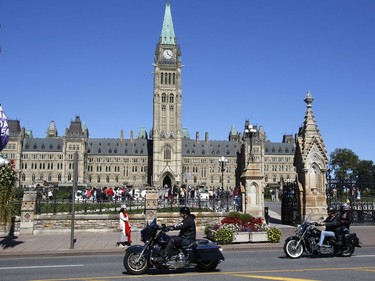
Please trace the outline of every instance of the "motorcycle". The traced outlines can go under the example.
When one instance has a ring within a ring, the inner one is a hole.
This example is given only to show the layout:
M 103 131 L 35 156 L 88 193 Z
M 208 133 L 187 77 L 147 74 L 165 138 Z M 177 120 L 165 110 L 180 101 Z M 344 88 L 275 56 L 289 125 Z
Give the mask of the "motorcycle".
M 303 253 L 310 255 L 320 254 L 327 255 L 334 255 L 346 257 L 350 257 L 353 253 L 356 247 L 361 247 L 358 237 L 355 233 L 350 233 L 348 229 L 345 229 L 336 234 L 336 237 L 326 237 L 321 247 L 317 247 L 320 237 L 321 230 L 318 229 L 319 222 L 325 218 L 321 218 L 316 222 L 310 222 L 310 216 L 308 216 L 302 224 L 297 227 L 295 231 L 296 235 L 286 239 L 284 245 L 284 253 L 289 257 L 293 259 L 301 257 Z
M 166 261 L 160 258 L 163 251 L 171 238 L 167 233 L 170 229 L 163 225 L 162 226 L 158 225 L 155 218 L 151 223 L 146 226 L 141 232 L 141 240 L 145 245 L 134 245 L 127 248 L 124 255 L 123 263 L 125 268 L 128 273 L 135 275 L 145 274 L 152 267 L 159 269 L 168 269 L 173 270 L 183 268 L 189 268 L 195 266 L 198 270 L 205 271 L 213 271 L 221 261 L 224 261 L 224 257 L 219 246 L 205 239 L 197 239 L 189 245 L 174 249 L 173 256 Z

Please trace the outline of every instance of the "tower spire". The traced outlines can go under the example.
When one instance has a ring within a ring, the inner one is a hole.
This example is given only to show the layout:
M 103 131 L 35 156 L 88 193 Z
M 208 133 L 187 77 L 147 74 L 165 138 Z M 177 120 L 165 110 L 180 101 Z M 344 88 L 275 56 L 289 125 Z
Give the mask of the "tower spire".
M 306 112 L 304 124 L 304 130 L 305 134 L 307 137 L 316 136 L 320 136 L 320 135 L 314 116 L 312 108 L 312 104 L 314 100 L 314 98 L 312 96 L 310 91 L 308 91 L 305 99 L 304 100 L 306 104 Z
M 164 17 L 163 25 L 161 34 L 160 39 L 161 44 L 174 45 L 175 43 L 175 36 L 172 17 L 169 1 L 168 3 L 167 1 L 166 5 Z

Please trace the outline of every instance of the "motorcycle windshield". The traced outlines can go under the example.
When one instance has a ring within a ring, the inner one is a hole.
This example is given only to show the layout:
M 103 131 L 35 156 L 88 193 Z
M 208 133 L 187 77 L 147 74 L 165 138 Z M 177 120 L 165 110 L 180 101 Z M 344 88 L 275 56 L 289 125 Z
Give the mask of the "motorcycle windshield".
M 311 220 L 311 218 L 312 214 L 309 214 L 305 219 L 304 224 L 310 224 Z
M 145 243 L 149 240 L 150 240 L 153 234 L 157 229 L 158 227 L 157 223 L 156 218 L 154 218 L 151 223 L 146 225 L 146 227 L 142 230 L 141 231 L 141 241 Z

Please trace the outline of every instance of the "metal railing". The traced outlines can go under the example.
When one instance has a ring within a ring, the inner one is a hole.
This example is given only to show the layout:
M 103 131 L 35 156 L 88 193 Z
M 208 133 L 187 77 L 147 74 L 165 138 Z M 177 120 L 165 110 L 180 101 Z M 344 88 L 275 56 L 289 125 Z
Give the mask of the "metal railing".
M 163 198 L 158 198 L 158 212 L 178 212 L 182 206 L 188 206 L 194 211 L 223 212 L 230 212 L 241 211 L 241 206 L 231 195 L 216 198 L 201 199 L 199 198 L 175 198 L 171 199 Z M 122 204 L 126 204 L 128 213 L 132 214 L 140 213 L 144 213 L 146 206 L 146 199 L 142 198 L 133 199 L 104 201 L 83 200 L 75 201 L 75 213 L 80 214 L 102 214 L 106 213 L 111 214 L 118 213 Z M 72 207 L 72 201 L 68 199 L 54 199 L 50 200 L 46 199 L 37 199 L 36 204 L 36 214 L 64 214 L 71 213 Z
M 362 200 L 349 202 L 346 197 L 327 197 L 327 206 L 334 206 L 338 211 L 342 203 L 346 203 L 350 205 L 351 209 L 351 219 L 353 224 L 375 224 L 374 197 L 363 197 Z

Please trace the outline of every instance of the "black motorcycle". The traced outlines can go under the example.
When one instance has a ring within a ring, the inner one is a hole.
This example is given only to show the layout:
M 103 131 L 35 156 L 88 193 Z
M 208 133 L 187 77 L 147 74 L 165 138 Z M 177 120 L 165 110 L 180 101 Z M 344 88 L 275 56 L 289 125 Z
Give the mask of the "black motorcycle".
M 326 237 L 321 247 L 317 247 L 320 238 L 321 230 L 318 229 L 319 222 L 310 222 L 310 216 L 308 216 L 304 222 L 295 229 L 296 236 L 291 236 L 285 240 L 284 251 L 287 256 L 294 259 L 301 257 L 303 253 L 310 255 L 318 254 L 331 255 L 335 255 L 349 257 L 353 254 L 355 247 L 361 247 L 359 240 L 355 233 L 350 233 L 348 229 L 345 229 L 336 233 L 336 237 Z M 323 218 L 319 219 L 323 221 Z
M 224 261 L 220 246 L 205 239 L 198 239 L 189 245 L 174 249 L 174 255 L 166 261 L 160 258 L 163 251 L 171 238 L 165 233 L 171 230 L 164 225 L 158 225 L 155 218 L 151 223 L 146 226 L 141 232 L 141 240 L 145 245 L 134 245 L 127 248 L 125 252 L 123 263 L 125 268 L 128 273 L 135 275 L 145 274 L 152 267 L 159 269 L 173 269 L 196 267 L 202 271 L 213 271 L 221 261 Z

